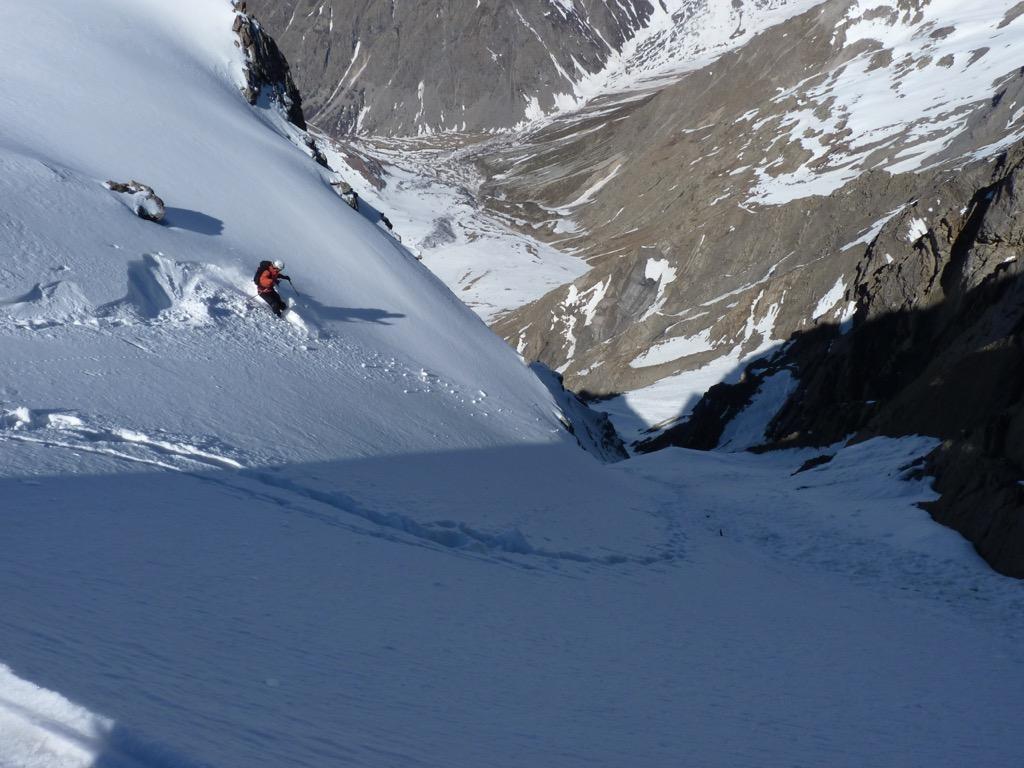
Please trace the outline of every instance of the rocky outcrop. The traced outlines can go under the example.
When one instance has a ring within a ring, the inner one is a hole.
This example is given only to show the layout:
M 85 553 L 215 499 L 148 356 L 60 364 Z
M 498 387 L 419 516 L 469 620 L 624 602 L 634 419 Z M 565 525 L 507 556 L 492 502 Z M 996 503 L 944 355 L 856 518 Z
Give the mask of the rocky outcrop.
M 134 180 L 124 183 L 112 181 L 108 181 L 103 185 L 110 190 L 128 196 L 128 206 L 136 215 L 145 220 L 158 223 L 164 219 L 165 213 L 165 205 L 162 199 L 156 195 L 153 188 Z
M 244 53 L 246 61 L 244 71 L 246 83 L 242 93 L 249 103 L 255 105 L 264 97 L 279 107 L 290 122 L 302 130 L 307 129 L 303 112 L 301 94 L 292 79 L 288 62 L 272 37 L 264 32 L 262 26 L 249 10 L 246 2 L 234 2 L 236 12 L 233 29 L 238 38 L 237 43 Z
M 255 105 L 264 101 L 278 110 L 298 131 L 285 132 L 286 137 L 298 146 L 318 164 L 328 170 L 332 170 L 321 143 L 322 135 L 317 138 L 309 131 L 303 111 L 301 95 L 292 78 L 289 63 L 274 39 L 265 30 L 249 8 L 247 2 L 233 0 L 235 15 L 233 30 L 238 38 L 236 43 L 245 53 L 244 75 L 246 83 L 242 93 L 250 104 Z M 336 149 L 345 153 L 345 147 L 339 143 Z M 337 181 L 339 177 L 335 176 L 332 180 Z
M 548 389 L 561 410 L 556 414 L 567 431 L 575 437 L 580 447 L 604 462 L 616 462 L 627 459 L 629 455 L 622 440 L 607 415 L 591 408 L 573 393 L 565 389 L 560 375 L 540 363 L 533 363 L 531 368 Z
M 599 0 L 540 0 L 530 3 L 512 3 L 501 0 L 455 3 L 355 0 L 343 4 L 306 0 L 249 0 L 249 4 L 269 26 L 295 66 L 296 76 L 317 126 L 335 136 L 355 132 L 406 136 L 445 130 L 485 130 L 511 127 L 524 120 L 528 112 L 552 108 L 556 94 L 572 94 L 574 82 L 586 72 L 596 72 L 649 17 L 653 6 L 646 0 L 621 0 L 612 4 Z
M 875 436 L 932 435 L 944 441 L 929 457 L 922 471 L 935 476 L 941 499 L 926 506 L 935 518 L 964 534 L 995 569 L 1024 579 L 1024 357 L 1024 195 L 1024 143 L 1018 143 L 994 163 L 978 162 L 932 187 L 919 189 L 914 202 L 884 226 L 859 263 L 847 295 L 857 305 L 852 327 L 830 324 L 794 336 L 787 348 L 773 359 L 748 369 L 741 384 L 711 389 L 687 421 L 640 446 L 647 451 L 670 444 L 702 448 L 715 447 L 727 423 L 738 414 L 764 379 L 784 369 L 794 373 L 799 385 L 766 426 L 762 449 L 793 446 L 824 446 L 849 438 L 861 440 Z

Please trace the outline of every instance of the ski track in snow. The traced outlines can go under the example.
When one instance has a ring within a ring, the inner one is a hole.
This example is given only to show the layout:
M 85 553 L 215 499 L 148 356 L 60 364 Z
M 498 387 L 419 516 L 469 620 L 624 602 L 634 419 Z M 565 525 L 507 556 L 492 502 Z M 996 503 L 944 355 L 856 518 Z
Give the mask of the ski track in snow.
M 646 565 L 673 560 L 678 554 L 675 546 L 667 546 L 661 553 L 643 557 L 615 554 L 598 557 L 567 551 L 553 551 L 535 547 L 516 529 L 494 532 L 478 530 L 462 521 L 421 522 L 397 512 L 382 512 L 368 508 L 338 489 L 322 490 L 305 486 L 302 482 L 274 472 L 248 468 L 230 455 L 240 455 L 222 446 L 223 455 L 180 439 L 156 438 L 134 430 L 85 427 L 78 415 L 56 411 L 37 413 L 22 408 L 7 412 L 5 417 L 14 427 L 0 430 L 0 442 L 18 442 L 63 449 L 76 453 L 90 453 L 161 470 L 184 472 L 264 501 L 271 500 L 323 520 L 327 519 L 322 512 L 309 509 L 306 501 L 358 518 L 401 535 L 375 534 L 388 540 L 407 542 L 411 538 L 442 547 L 499 559 L 505 554 L 610 566 L 628 563 Z M 243 470 L 234 475 L 204 474 L 204 470 Z M 253 481 L 259 483 L 260 491 L 253 490 Z M 349 526 L 348 530 L 366 531 Z
M 144 468 L 188 473 L 251 494 L 253 480 L 262 487 L 260 498 L 290 496 L 289 506 L 299 508 L 303 502 L 316 502 L 323 517 L 323 507 L 361 519 L 392 532 L 384 538 L 412 540 L 498 559 L 511 555 L 545 560 L 614 565 L 625 563 L 651 564 L 671 560 L 678 554 L 671 542 L 646 556 L 616 552 L 599 556 L 535 546 L 516 528 L 492 531 L 475 528 L 463 521 L 421 521 L 395 510 L 373 510 L 334 488 L 327 490 L 308 487 L 300 480 L 264 470 L 267 465 L 277 463 L 271 453 L 229 446 L 219 439 L 178 434 L 160 429 L 158 433 L 118 425 L 101 416 L 87 418 L 79 409 L 32 409 L 0 399 L 0 442 L 33 444 L 76 454 L 95 454 Z M 94 337 L 101 329 L 144 355 L 183 361 L 206 355 L 202 347 L 232 345 L 247 335 L 261 335 L 274 354 L 301 358 L 307 374 L 324 381 L 356 376 L 375 388 L 386 388 L 395 396 L 438 398 L 477 417 L 487 417 L 491 409 L 484 392 L 466 393 L 451 381 L 397 359 L 331 336 L 326 330 L 306 332 L 276 321 L 259 305 L 228 293 L 209 297 L 212 304 L 238 312 L 190 328 L 199 312 L 185 316 L 173 306 L 146 321 L 129 321 L 120 315 L 113 325 L 98 319 L 94 325 L 45 326 L 49 338 L 67 337 L 60 349 L 83 348 L 81 336 Z M 124 365 L 124 355 L 65 355 L 38 357 L 30 344 L 32 367 L 88 366 L 87 375 L 108 376 L 111 365 Z M 234 475 L 210 474 L 210 470 L 240 470 Z M 124 335 L 147 337 L 146 347 Z M 0 324 L 0 342 L 6 335 Z M 19 330 L 15 324 L 6 333 Z

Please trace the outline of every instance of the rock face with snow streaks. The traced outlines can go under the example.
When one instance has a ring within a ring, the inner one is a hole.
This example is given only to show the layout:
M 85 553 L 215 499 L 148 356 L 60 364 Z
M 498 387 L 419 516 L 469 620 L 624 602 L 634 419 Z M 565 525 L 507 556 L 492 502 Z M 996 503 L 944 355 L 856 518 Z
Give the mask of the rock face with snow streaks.
M 1022 79 L 1013 62 L 979 53 L 983 38 L 1015 47 L 1024 44 L 1018 20 L 1000 28 L 1002 9 L 985 10 L 987 25 L 949 31 L 939 21 L 956 14 L 943 3 L 923 4 L 923 10 L 879 15 L 854 3 L 829 2 L 764 32 L 750 43 L 677 81 L 640 97 L 596 101 L 588 110 L 549 124 L 480 159 L 492 181 L 485 188 L 492 206 L 530 221 L 588 260 L 594 269 L 573 283 L 504 318 L 496 328 L 525 354 L 564 372 L 568 387 L 603 394 L 634 390 L 730 356 L 737 365 L 754 351 L 820 323 L 848 319 L 851 301 L 846 295 L 857 260 L 885 222 L 904 208 L 921 182 L 917 172 L 925 165 L 951 172 L 978 157 L 993 157 L 1024 130 Z M 890 67 L 882 52 L 904 51 Z
M 647 0 L 537 0 L 527 3 L 484 0 L 477 2 L 392 2 L 388 0 L 255 0 L 249 4 L 271 28 L 292 62 L 311 117 L 318 126 L 336 135 L 355 132 L 409 136 L 440 131 L 507 128 L 554 106 L 556 95 L 573 93 L 573 84 L 585 74 L 599 71 L 629 36 L 646 22 L 653 8 Z

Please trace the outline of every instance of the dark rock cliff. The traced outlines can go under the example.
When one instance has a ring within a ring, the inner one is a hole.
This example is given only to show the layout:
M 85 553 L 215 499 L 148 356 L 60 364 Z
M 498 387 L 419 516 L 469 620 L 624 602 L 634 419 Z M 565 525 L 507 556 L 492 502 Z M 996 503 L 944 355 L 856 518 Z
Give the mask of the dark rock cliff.
M 304 131 L 307 127 L 303 112 L 301 95 L 292 78 L 288 62 L 273 38 L 265 32 L 259 22 L 249 10 L 246 2 L 234 2 L 236 13 L 233 30 L 238 35 L 238 44 L 246 55 L 245 75 L 247 83 L 243 93 L 250 104 L 256 104 L 262 96 L 281 108 L 289 121 Z

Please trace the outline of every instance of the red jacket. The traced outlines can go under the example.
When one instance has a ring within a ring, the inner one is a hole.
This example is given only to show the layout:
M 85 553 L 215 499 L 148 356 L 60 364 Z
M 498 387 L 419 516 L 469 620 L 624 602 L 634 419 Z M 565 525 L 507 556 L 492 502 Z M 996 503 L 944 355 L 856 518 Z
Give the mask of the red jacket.
M 270 266 L 259 275 L 258 284 L 258 293 L 267 293 L 274 290 L 279 280 L 280 270 L 273 266 Z

